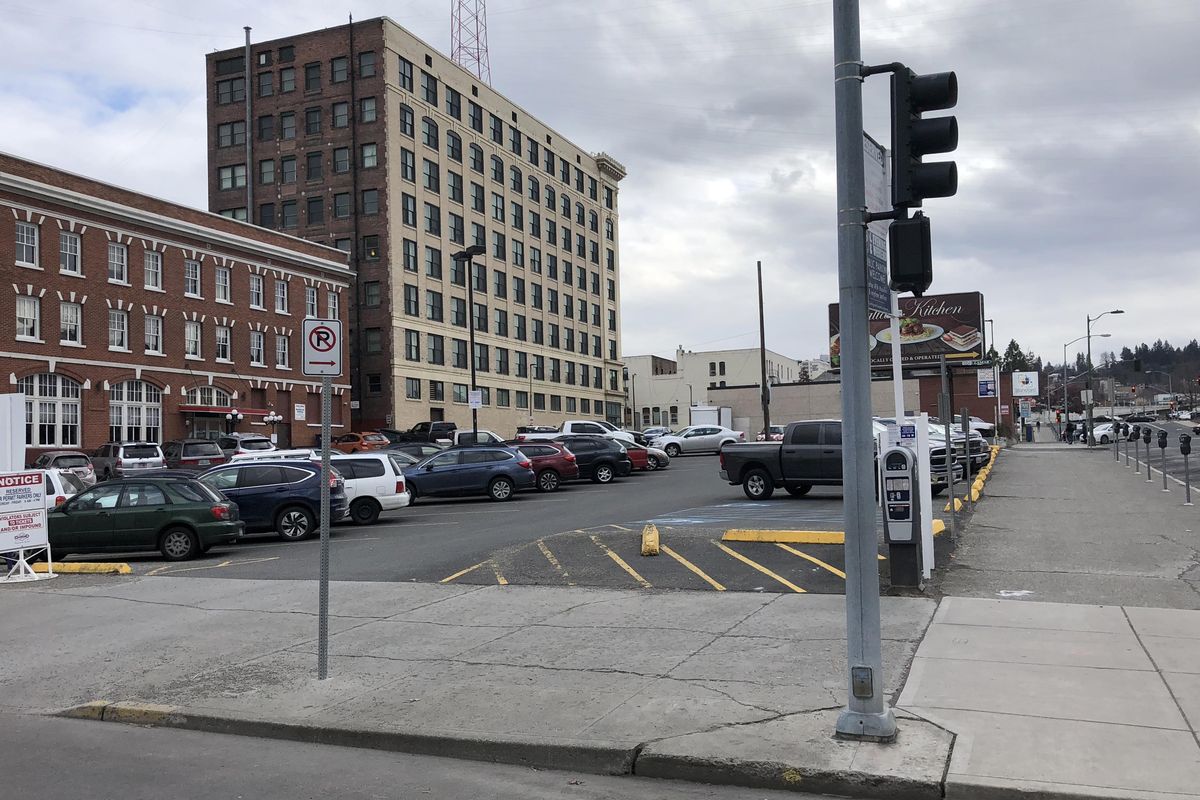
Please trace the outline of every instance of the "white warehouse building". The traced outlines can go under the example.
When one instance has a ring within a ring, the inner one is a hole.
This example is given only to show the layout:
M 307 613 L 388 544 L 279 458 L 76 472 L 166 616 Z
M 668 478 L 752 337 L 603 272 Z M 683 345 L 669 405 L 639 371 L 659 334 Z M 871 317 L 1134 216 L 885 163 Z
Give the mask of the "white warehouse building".
M 625 356 L 624 361 L 626 374 L 625 385 L 629 410 L 626 425 L 635 428 L 657 425 L 681 427 L 691 424 L 691 407 L 709 405 L 709 389 L 760 383 L 760 349 L 754 348 L 691 352 L 680 347 L 676 351 L 674 360 L 652 355 Z M 817 363 L 802 362 L 774 351 L 766 350 L 768 381 L 773 384 L 798 382 L 815 379 L 814 368 Z

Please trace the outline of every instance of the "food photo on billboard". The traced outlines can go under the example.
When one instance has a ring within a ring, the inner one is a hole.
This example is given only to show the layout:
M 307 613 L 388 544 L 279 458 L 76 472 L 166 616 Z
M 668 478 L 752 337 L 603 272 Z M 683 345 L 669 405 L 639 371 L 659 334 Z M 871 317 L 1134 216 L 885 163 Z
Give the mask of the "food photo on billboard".
M 981 358 L 983 354 L 983 332 L 984 306 L 982 293 L 972 292 L 920 297 L 903 297 L 899 299 L 899 335 L 902 365 L 907 366 L 935 366 L 943 356 L 949 361 L 964 361 Z M 890 316 L 874 311 L 868 311 L 869 344 L 872 367 L 891 365 L 892 334 Z M 834 367 L 840 366 L 841 344 L 838 304 L 829 304 L 830 360 Z

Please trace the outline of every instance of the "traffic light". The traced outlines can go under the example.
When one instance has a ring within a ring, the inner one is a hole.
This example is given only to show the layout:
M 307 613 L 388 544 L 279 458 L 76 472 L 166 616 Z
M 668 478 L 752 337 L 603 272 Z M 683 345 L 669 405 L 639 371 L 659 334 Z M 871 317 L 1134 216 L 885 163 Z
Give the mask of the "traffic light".
M 925 119 L 924 112 L 953 108 L 957 102 L 957 80 L 954 72 L 919 75 L 904 67 L 892 73 L 891 84 L 893 170 L 892 181 L 892 205 L 896 208 L 919 207 L 925 197 L 949 197 L 957 192 L 957 169 L 954 161 L 923 163 L 922 157 L 929 154 L 953 152 L 958 145 L 958 125 L 954 115 Z
M 889 228 L 889 246 L 890 286 L 892 290 L 901 293 L 910 291 L 916 296 L 920 297 L 932 282 L 932 267 L 930 221 L 922 212 L 917 212 L 912 219 L 893 220 Z

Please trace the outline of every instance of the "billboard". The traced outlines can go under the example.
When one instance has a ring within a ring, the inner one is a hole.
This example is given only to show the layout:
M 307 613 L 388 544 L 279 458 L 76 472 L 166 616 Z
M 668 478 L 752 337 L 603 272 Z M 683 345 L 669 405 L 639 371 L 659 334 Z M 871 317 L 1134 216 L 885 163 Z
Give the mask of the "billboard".
M 937 365 L 943 355 L 950 362 L 981 358 L 984 352 L 982 335 L 984 315 L 983 295 L 977 292 L 918 297 L 903 297 L 899 299 L 901 360 L 905 367 L 924 367 Z M 891 365 L 891 336 L 889 316 L 871 309 L 868 313 L 870 358 L 872 367 L 885 367 Z M 834 368 L 840 365 L 840 336 L 838 303 L 829 305 L 830 360 Z
M 1012 395 L 1015 397 L 1038 397 L 1040 393 L 1039 390 L 1039 373 L 1035 371 L 1012 372 Z

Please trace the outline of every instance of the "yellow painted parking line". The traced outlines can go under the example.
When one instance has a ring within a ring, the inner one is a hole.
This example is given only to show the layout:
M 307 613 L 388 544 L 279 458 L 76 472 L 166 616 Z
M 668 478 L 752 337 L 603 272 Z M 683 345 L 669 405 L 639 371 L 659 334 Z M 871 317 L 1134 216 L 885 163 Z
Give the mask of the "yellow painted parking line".
M 446 583 L 451 582 L 460 577 L 469 573 L 482 566 L 488 562 L 480 562 L 478 563 L 459 571 L 445 578 L 441 579 L 440 583 Z
M 509 585 L 507 580 L 500 571 L 498 564 L 495 560 L 489 561 L 498 584 L 502 586 Z
M 186 572 L 222 568 L 226 567 L 261 563 L 280 559 L 279 556 L 272 557 L 238 560 L 228 560 L 216 564 L 190 567 L 176 568 L 169 566 L 159 567 L 145 574 L 148 576 L 155 575 L 176 574 Z
M 726 531 L 721 537 L 722 541 L 778 543 L 799 544 L 844 544 L 845 535 L 843 531 L 780 530 L 731 529 Z
M 765 567 L 713 539 L 714 544 L 731 556 L 784 585 L 791 589 L 797 593 L 807 593 L 804 589 L 799 587 Z
M 782 543 L 777 543 L 777 546 L 784 550 L 808 561 L 836 575 L 844 580 L 846 576 L 845 572 L 817 558 Z
M 53 564 L 55 574 L 129 574 L 133 571 L 128 563 L 100 562 L 57 562 Z M 34 573 L 48 573 L 48 565 L 44 562 L 37 562 L 31 565 Z
M 637 582 L 644 588 L 652 588 L 652 585 L 617 554 L 601 542 L 597 535 L 590 535 L 591 540 L 598 546 L 616 563 Z
M 554 569 L 566 580 L 568 585 L 573 586 L 576 584 L 569 579 L 569 575 L 557 558 L 550 550 L 543 540 L 539 539 L 537 543 L 538 548 Z
M 717 591 L 726 591 L 724 586 L 709 576 L 691 562 L 666 545 L 660 545 L 661 552 L 662 552 L 673 558 L 685 567 L 712 586 Z

